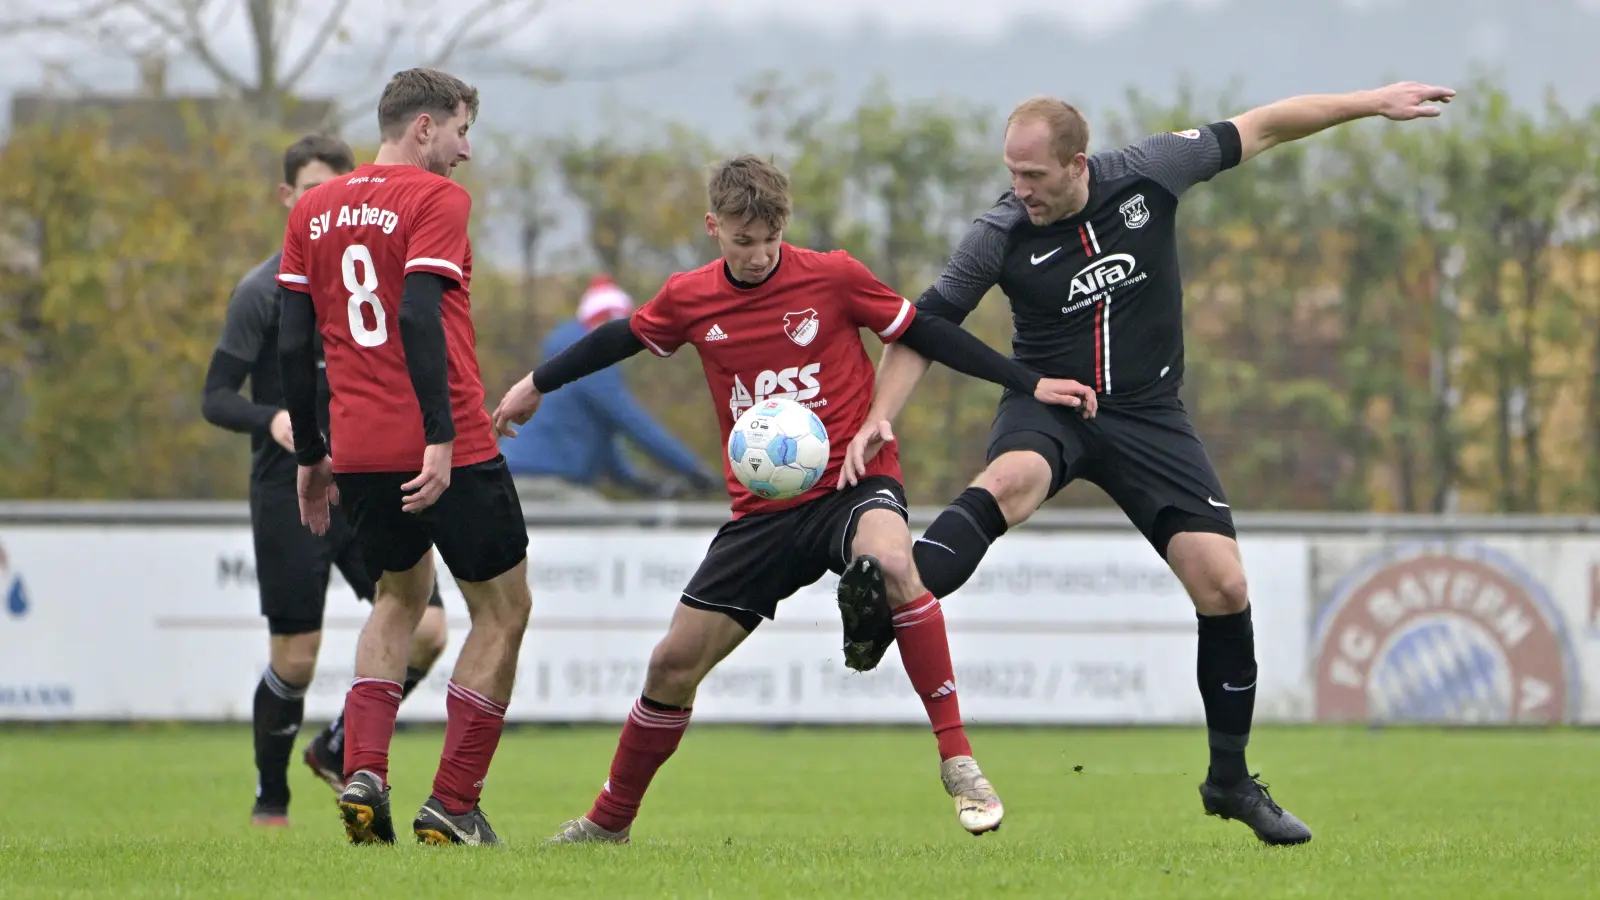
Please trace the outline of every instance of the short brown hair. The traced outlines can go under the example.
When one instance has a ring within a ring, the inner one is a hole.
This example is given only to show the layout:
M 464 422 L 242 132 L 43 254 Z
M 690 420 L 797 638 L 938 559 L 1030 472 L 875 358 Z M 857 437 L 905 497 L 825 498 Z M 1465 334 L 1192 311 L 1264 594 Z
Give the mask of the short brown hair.
M 1077 154 L 1087 152 L 1089 140 L 1089 127 L 1087 121 L 1078 109 L 1058 99 L 1040 96 L 1029 99 L 1016 106 L 1007 121 L 1007 128 L 1024 121 L 1043 121 L 1048 127 L 1052 136 L 1052 146 L 1060 163 L 1067 164 Z
M 752 154 L 744 154 L 715 165 L 709 178 L 708 197 L 710 208 L 715 215 L 743 221 L 756 220 L 764 222 L 775 232 L 783 230 L 787 225 L 791 211 L 788 176 L 775 165 Z
M 284 184 L 294 185 L 299 174 L 306 166 L 315 161 L 321 161 L 338 174 L 348 173 L 355 168 L 353 151 L 345 142 L 330 136 L 312 134 L 302 137 L 287 148 L 283 157 Z
M 466 104 L 468 123 L 475 121 L 479 107 L 479 95 L 477 89 L 458 78 L 436 69 L 414 68 L 395 73 L 386 86 L 378 103 L 378 120 L 382 136 L 386 139 L 398 137 L 417 116 L 426 113 L 441 121 L 452 118 L 462 104 Z

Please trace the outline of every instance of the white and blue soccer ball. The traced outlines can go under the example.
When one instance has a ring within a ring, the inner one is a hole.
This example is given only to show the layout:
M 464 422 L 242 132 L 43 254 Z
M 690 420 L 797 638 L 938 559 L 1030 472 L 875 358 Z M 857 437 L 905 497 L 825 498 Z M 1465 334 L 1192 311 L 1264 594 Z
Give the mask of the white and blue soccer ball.
M 756 495 L 769 500 L 782 500 L 799 496 L 816 485 L 827 469 L 830 453 L 829 436 L 820 418 L 800 403 L 784 397 L 774 397 L 755 404 L 740 415 L 731 432 L 727 450 L 734 473 L 739 482 Z

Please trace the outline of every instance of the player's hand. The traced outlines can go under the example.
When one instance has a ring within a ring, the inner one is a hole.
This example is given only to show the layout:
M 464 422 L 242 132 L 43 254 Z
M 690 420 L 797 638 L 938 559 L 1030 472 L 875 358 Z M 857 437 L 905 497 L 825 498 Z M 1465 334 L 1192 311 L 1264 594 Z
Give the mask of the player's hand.
M 1035 389 L 1034 397 L 1042 403 L 1080 408 L 1083 418 L 1093 418 L 1097 410 L 1097 396 L 1094 390 L 1074 380 L 1068 379 L 1042 378 Z
M 404 493 L 402 509 L 407 512 L 419 512 L 434 504 L 450 485 L 453 453 L 453 441 L 437 444 L 430 444 L 425 447 L 422 468 L 418 476 L 400 487 Z
M 302 523 L 318 536 L 326 535 L 330 520 L 330 506 L 338 503 L 337 489 L 334 483 L 330 458 L 326 457 L 315 465 L 298 467 L 297 478 L 297 494 Z
M 517 432 L 514 426 L 519 426 L 526 423 L 536 411 L 542 399 L 542 395 L 534 386 L 531 373 L 515 384 L 503 397 L 491 415 L 496 433 L 503 436 L 515 436 Z
M 291 421 L 287 410 L 279 410 L 271 421 L 270 426 L 270 433 L 273 440 L 284 449 L 292 453 L 295 451 Z
M 1438 104 L 1449 103 L 1456 93 L 1453 89 L 1408 81 L 1388 85 L 1373 92 L 1377 114 L 1392 120 L 1401 121 L 1441 115 L 1442 109 Z
M 853 487 L 864 474 L 868 462 L 876 456 L 886 444 L 895 440 L 889 421 L 885 419 L 869 421 L 858 433 L 847 447 L 841 469 L 837 488 L 841 490 L 847 487 Z

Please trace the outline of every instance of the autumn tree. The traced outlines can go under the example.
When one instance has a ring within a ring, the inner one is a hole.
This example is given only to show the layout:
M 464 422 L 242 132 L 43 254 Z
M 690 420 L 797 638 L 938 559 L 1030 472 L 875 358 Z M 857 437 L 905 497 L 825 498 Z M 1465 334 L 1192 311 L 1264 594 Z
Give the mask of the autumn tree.
M 113 144 L 93 129 L 39 129 L 13 134 L 2 155 L 7 168 L 29 174 L 0 184 L 0 239 L 13 251 L 0 271 L 0 317 L 31 326 L 0 331 L 0 362 L 19 382 L 16 438 L 21 451 L 0 474 L 0 496 L 133 498 L 207 496 L 230 482 L 242 484 L 248 450 L 244 443 L 209 426 L 199 416 L 200 387 L 233 285 L 282 234 L 281 208 L 258 176 L 250 145 L 216 134 L 195 137 L 193 155 L 172 154 L 163 146 Z

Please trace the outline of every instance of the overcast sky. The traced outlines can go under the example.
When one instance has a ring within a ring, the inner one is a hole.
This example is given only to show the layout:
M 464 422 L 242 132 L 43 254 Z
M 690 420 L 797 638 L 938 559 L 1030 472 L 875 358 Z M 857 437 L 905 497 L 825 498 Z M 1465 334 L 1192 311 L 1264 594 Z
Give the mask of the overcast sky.
M 1502 85 L 1531 107 L 1540 106 L 1545 85 L 1558 87 L 1577 104 L 1600 103 L 1600 59 L 1591 52 L 1600 35 L 1597 0 L 1091 0 L 549 0 L 546 10 L 492 51 L 462 54 L 449 68 L 483 86 L 490 98 L 480 133 L 612 135 L 656 119 L 682 122 L 723 143 L 745 145 L 749 120 L 736 86 L 761 69 L 776 68 L 797 81 L 818 70 L 832 77 L 836 99 L 847 102 L 884 74 L 897 98 L 950 98 L 1001 111 L 1029 93 L 1049 92 L 1068 97 L 1092 114 L 1121 105 L 1130 86 L 1161 95 L 1182 81 L 1212 92 L 1237 83 L 1239 101 L 1263 102 L 1288 93 L 1352 89 L 1403 76 L 1452 83 L 1468 76 L 1468 60 L 1500 66 Z M 375 93 L 391 70 L 426 59 L 423 49 L 401 43 L 385 63 L 373 68 L 387 10 L 405 8 L 452 14 L 477 0 L 354 0 L 344 20 L 352 40 L 329 46 L 299 90 L 355 104 Z M 48 60 L 67 66 L 90 91 L 128 91 L 136 88 L 136 70 L 126 55 L 89 52 L 84 45 L 33 36 L 0 44 L 0 97 L 39 86 Z M 207 0 L 214 50 L 248 79 L 251 54 L 240 0 Z M 505 61 L 552 66 L 566 72 L 613 71 L 610 77 L 539 86 L 505 75 Z M 300 25 L 289 38 L 287 56 L 296 59 L 332 0 L 298 0 Z M 216 83 L 193 63 L 178 59 L 168 76 L 170 90 L 212 92 Z M 45 8 L 61 0 L 4 0 L 0 6 Z M 353 124 L 353 137 L 370 137 L 371 122 Z
M 1025 29 L 1030 22 L 1068 28 L 1080 35 L 1107 34 L 1173 7 L 1215 10 L 1240 5 L 1240 0 L 547 0 L 545 9 L 497 52 L 557 55 L 578 40 L 586 49 L 607 36 L 634 41 L 691 21 L 711 21 L 750 29 L 753 50 L 761 29 L 788 20 L 841 32 L 880 30 L 897 37 L 933 36 L 987 41 Z M 43 38 L 8 43 L 0 57 L 0 92 L 37 85 L 45 61 L 52 58 L 66 63 L 92 83 L 128 81 L 133 68 L 124 60 L 100 62 L 77 45 Z M 247 61 L 243 0 L 208 0 L 209 20 L 220 26 L 214 40 L 220 56 Z M 1477 52 L 1493 51 L 1497 21 L 1515 15 L 1523 0 L 1461 0 L 1461 14 L 1481 23 Z M 354 46 L 370 47 L 380 36 L 360 34 L 361 23 L 383 19 L 379 11 L 396 6 L 396 0 L 355 0 L 345 22 L 355 34 Z M 1335 5 L 1369 11 L 1406 5 L 1408 0 L 1317 0 L 1317 6 Z M 299 21 L 315 23 L 334 0 L 299 0 Z M 50 8 L 52 0 L 9 0 L 6 8 Z M 309 27 L 301 27 L 290 37 L 291 54 L 311 38 Z M 203 82 L 191 83 L 190 73 L 179 69 L 172 79 L 175 87 L 200 87 Z M 436 0 L 399 0 L 400 6 L 430 7 Z M 314 81 L 340 77 L 319 67 Z M 1590 8 L 1600 8 L 1600 0 L 1570 0 Z M 1311 0 L 1278 0 L 1286 6 Z
M 1150 8 L 1173 2 L 1198 7 L 1226 5 L 1227 0 L 975 0 L 742 0 L 555 0 L 538 31 L 558 33 L 566 29 L 647 32 L 699 14 L 715 14 L 720 18 L 755 25 L 773 18 L 792 19 L 849 30 L 869 23 L 900 33 L 963 33 L 978 37 L 993 37 L 1019 22 L 1036 19 L 1067 23 L 1085 30 L 1104 31 L 1135 19 Z M 1353 7 L 1386 0 L 1348 0 Z

